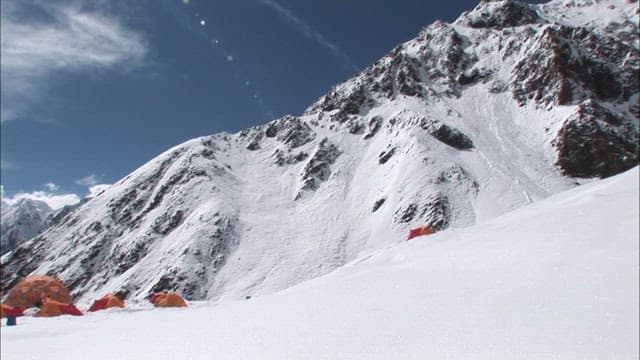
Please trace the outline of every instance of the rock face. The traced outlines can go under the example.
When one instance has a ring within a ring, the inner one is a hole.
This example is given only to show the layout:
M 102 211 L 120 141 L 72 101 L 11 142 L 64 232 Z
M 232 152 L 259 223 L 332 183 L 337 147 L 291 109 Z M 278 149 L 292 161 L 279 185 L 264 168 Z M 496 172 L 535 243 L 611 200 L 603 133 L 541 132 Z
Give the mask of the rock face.
M 606 177 L 617 174 L 638 164 L 639 143 L 637 126 L 630 122 L 625 117 L 610 111 L 593 101 L 587 101 L 579 105 L 575 113 L 570 116 L 563 124 L 558 133 L 557 140 L 558 159 L 557 164 L 566 175 L 577 177 L 589 177 L 593 176 Z
M 462 227 L 496 216 L 575 185 L 574 177 L 606 177 L 637 165 L 640 109 L 637 3 L 619 0 L 554 0 L 537 6 L 513 0 L 484 1 L 451 24 L 435 22 L 351 79 L 337 85 L 299 116 L 288 116 L 233 134 L 219 134 L 195 139 L 168 150 L 91 200 L 56 216 L 50 227 L 1 257 L 2 292 L 28 273 L 52 274 L 64 281 L 78 301 L 88 301 L 107 292 L 121 292 L 135 302 L 158 290 L 178 291 L 188 299 L 237 299 L 273 292 L 330 271 L 363 254 L 405 239 L 407 230 L 425 224 L 441 231 L 451 227 Z

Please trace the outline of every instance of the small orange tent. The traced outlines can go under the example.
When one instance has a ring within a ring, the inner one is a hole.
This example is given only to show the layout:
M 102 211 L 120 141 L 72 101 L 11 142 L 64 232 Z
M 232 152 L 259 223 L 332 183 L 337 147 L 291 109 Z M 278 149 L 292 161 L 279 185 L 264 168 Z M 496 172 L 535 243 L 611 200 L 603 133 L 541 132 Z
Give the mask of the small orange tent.
M 186 307 L 187 305 L 184 299 L 180 295 L 173 293 L 160 292 L 152 295 L 150 300 L 154 305 L 156 307 Z
M 15 307 L 19 307 L 25 309 L 39 305 L 43 297 L 47 296 L 54 300 L 64 303 L 71 303 L 72 299 L 69 290 L 65 287 L 63 283 L 50 276 L 31 275 L 21 281 L 10 290 L 5 304 Z
M 42 301 L 42 305 L 40 309 L 34 316 L 39 317 L 47 317 L 58 316 L 66 314 L 80 316 L 84 314 L 73 304 L 68 304 L 57 301 L 50 298 L 43 298 Z
M 93 305 L 87 310 L 90 312 L 102 310 L 109 308 L 116 307 L 123 308 L 125 307 L 124 303 L 120 298 L 113 294 L 109 293 L 102 298 L 94 301 Z
M 24 316 L 23 311 L 21 308 L 17 307 L 13 307 L 9 305 L 4 304 L 0 304 L 0 318 L 4 318 L 8 316 Z
M 434 229 L 428 226 L 425 225 L 418 228 L 410 230 L 407 240 L 410 240 L 418 236 L 427 235 L 435 233 Z

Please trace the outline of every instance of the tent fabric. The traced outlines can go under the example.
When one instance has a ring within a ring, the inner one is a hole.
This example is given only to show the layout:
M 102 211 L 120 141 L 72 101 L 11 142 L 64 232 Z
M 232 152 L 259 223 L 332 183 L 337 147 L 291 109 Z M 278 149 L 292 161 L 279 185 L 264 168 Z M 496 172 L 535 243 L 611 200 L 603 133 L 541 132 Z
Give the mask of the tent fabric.
M 58 301 L 48 298 L 42 300 L 42 305 L 40 309 L 34 316 L 39 317 L 48 317 L 64 315 L 64 314 L 80 316 L 84 314 L 74 305 L 62 303 Z
M 151 296 L 150 300 L 154 305 L 156 307 L 186 307 L 187 305 L 185 300 L 179 295 L 174 293 L 170 293 L 160 292 L 161 293 L 156 293 Z
M 102 298 L 94 301 L 94 302 L 91 306 L 88 311 L 90 312 L 102 310 L 115 307 L 124 308 L 125 306 L 123 301 L 119 298 L 113 294 L 109 293 Z
M 0 304 L 0 318 L 4 318 L 8 316 L 23 316 L 24 314 L 22 309 L 18 307 L 14 307 L 6 304 Z
M 418 236 L 427 235 L 435 233 L 435 230 L 430 227 L 425 225 L 415 229 L 410 230 L 407 241 L 408 240 L 410 240 Z
M 32 275 L 22 280 L 11 289 L 6 300 L 6 304 L 15 307 L 19 307 L 23 309 L 39 306 L 42 298 L 47 297 L 62 303 L 71 303 L 72 299 L 69 291 L 62 282 L 50 276 Z

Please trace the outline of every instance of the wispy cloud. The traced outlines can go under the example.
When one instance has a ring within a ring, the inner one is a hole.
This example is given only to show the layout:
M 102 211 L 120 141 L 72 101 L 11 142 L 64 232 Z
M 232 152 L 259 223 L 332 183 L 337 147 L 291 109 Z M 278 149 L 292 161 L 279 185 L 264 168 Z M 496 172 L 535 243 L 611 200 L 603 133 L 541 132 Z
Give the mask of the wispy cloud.
M 101 182 L 98 176 L 94 174 L 92 174 L 88 176 L 77 180 L 74 182 L 78 185 L 90 187 L 97 185 Z
M 3 202 L 5 202 L 10 205 L 14 204 L 23 199 L 37 200 L 45 202 L 50 207 L 55 210 L 59 209 L 67 205 L 73 205 L 79 202 L 80 198 L 75 194 L 65 194 L 49 191 L 34 191 L 30 193 L 22 192 L 16 194 L 10 197 L 5 197 L 6 195 L 3 187 L 0 185 L 0 196 Z
M 128 28 L 112 15 L 98 9 L 84 12 L 79 1 L 67 2 L 32 0 L 3 0 L 1 20 L 1 49 L 2 105 L 0 117 L 2 122 L 21 117 L 40 99 L 45 95 L 52 74 L 62 72 L 80 72 L 114 70 L 128 70 L 137 67 L 143 63 L 148 51 L 147 43 L 141 34 Z
M 54 183 L 50 182 L 47 183 L 43 185 L 46 190 L 50 192 L 54 192 L 59 190 L 59 186 Z
M 111 186 L 111 184 L 104 184 L 100 178 L 100 177 L 94 174 L 91 175 L 75 181 L 75 184 L 88 187 L 88 192 L 86 196 L 90 198 L 97 196 Z
M 358 71 L 359 69 L 352 60 L 348 54 L 326 38 L 323 34 L 311 27 L 307 22 L 295 15 L 292 11 L 273 0 L 260 0 L 261 3 L 271 8 L 293 25 L 297 31 L 301 33 L 306 37 L 313 40 L 323 47 L 329 50 L 332 54 L 334 56 L 343 62 L 344 66 L 352 70 Z

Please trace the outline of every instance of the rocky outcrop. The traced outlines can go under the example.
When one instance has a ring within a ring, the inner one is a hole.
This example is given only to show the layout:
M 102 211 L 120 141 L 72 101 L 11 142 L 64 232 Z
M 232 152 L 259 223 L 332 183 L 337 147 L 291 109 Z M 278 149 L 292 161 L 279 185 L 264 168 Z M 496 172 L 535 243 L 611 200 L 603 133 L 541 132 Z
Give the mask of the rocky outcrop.
M 640 59 L 638 49 L 614 36 L 595 32 L 584 28 L 574 28 L 558 25 L 546 26 L 536 41 L 534 50 L 530 52 L 517 63 L 513 70 L 514 78 L 512 85 L 513 96 L 522 104 L 532 101 L 547 106 L 551 104 L 559 105 L 576 104 L 591 98 L 596 100 L 621 102 L 629 100 L 631 95 L 637 92 L 640 85 Z
M 420 122 L 420 126 L 428 132 L 432 136 L 443 143 L 459 150 L 468 150 L 474 147 L 472 140 L 462 132 L 435 119 L 429 118 L 423 118 Z
M 316 190 L 319 186 L 321 182 L 328 180 L 331 173 L 331 166 L 340 155 L 341 152 L 338 147 L 325 138 L 318 145 L 313 155 L 306 164 L 300 176 L 302 184 L 300 190 L 296 196 L 296 200 L 300 198 L 304 192 Z
M 558 158 L 557 164 L 565 175 L 576 177 L 607 177 L 619 173 L 637 165 L 639 161 L 639 142 L 638 126 L 626 118 L 607 109 L 593 101 L 586 101 L 580 105 L 576 112 L 565 120 L 557 135 L 555 144 Z
M 267 137 L 274 137 L 283 144 L 292 149 L 308 143 L 315 138 L 315 132 L 310 128 L 308 124 L 304 122 L 298 117 L 288 115 L 280 119 L 269 124 L 264 132 Z
M 467 26 L 474 28 L 488 28 L 501 29 L 507 27 L 512 27 L 538 23 L 543 21 L 540 17 L 538 13 L 527 4 L 516 0 L 482 0 L 478 6 L 471 12 L 467 14 Z
M 425 225 L 426 225 L 437 231 L 443 230 L 449 226 L 451 219 L 451 215 L 452 211 L 447 197 L 440 193 L 435 193 L 428 196 L 424 203 L 420 215 L 421 220 L 423 220 Z

